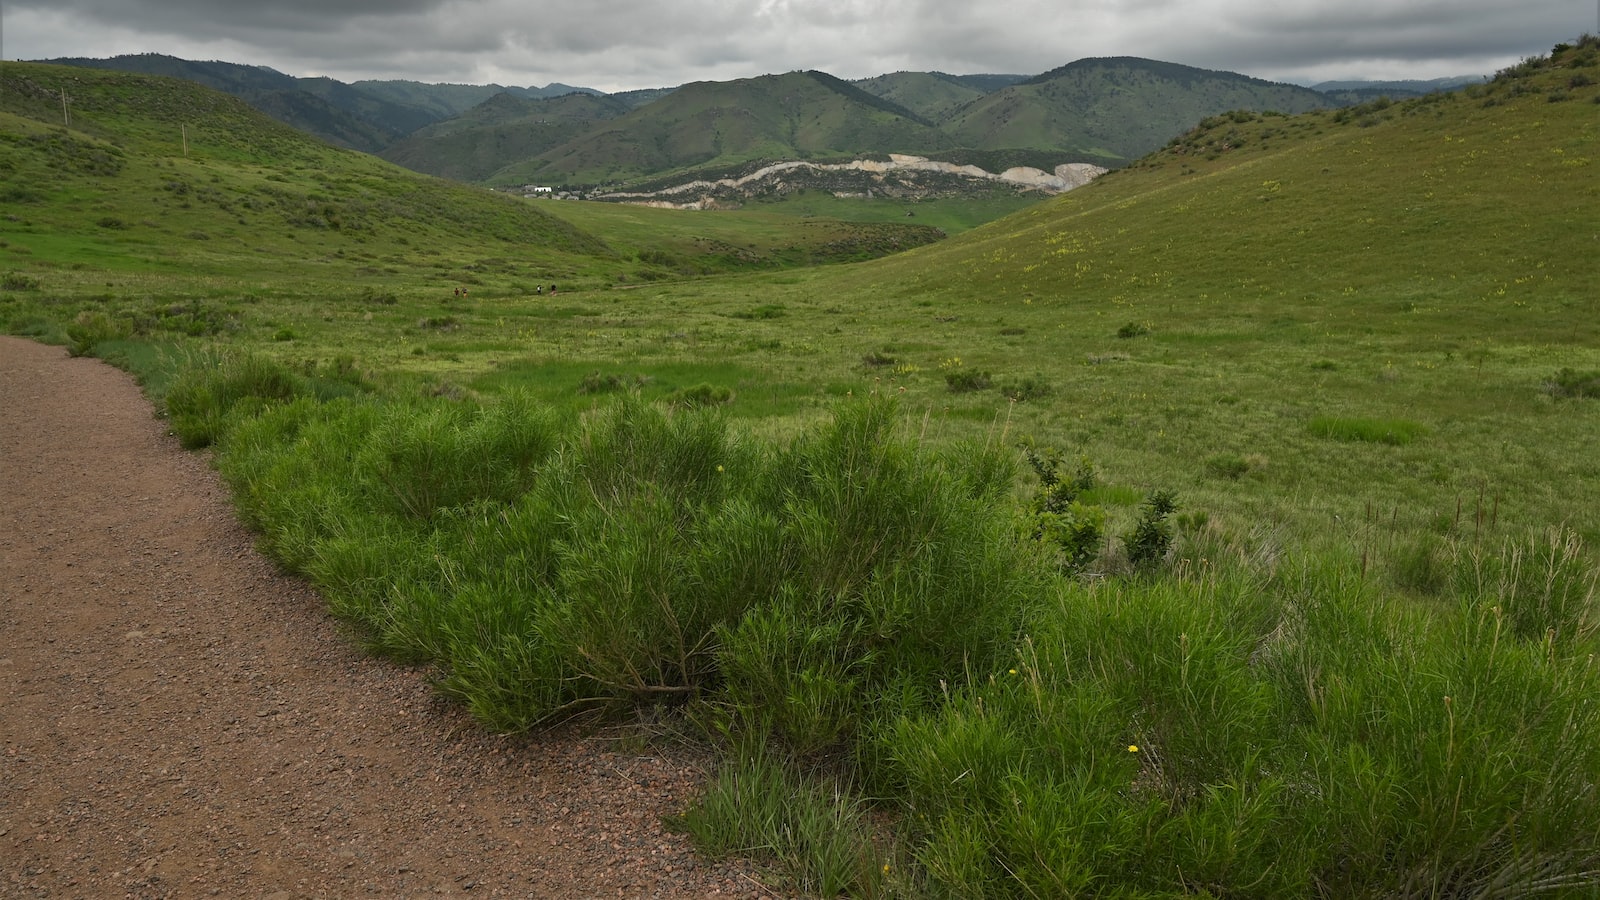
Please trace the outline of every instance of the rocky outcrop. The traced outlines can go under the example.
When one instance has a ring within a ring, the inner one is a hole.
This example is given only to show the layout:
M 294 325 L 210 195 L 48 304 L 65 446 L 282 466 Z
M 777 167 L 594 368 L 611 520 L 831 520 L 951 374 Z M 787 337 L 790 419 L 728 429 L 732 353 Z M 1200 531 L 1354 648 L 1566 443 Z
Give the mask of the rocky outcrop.
M 973 165 L 961 165 L 909 155 L 891 154 L 889 160 L 856 160 L 846 163 L 822 164 L 805 161 L 788 161 L 772 164 L 737 178 L 694 181 L 650 192 L 613 192 L 590 194 L 589 199 L 697 209 L 712 208 L 737 197 L 786 192 L 807 187 L 822 187 L 841 197 L 902 196 L 955 193 L 953 182 L 973 181 L 1056 194 L 1082 186 L 1109 170 L 1092 164 L 1070 163 L 1056 166 L 1052 172 L 1030 167 L 1014 167 L 996 175 Z M 827 186 L 831 176 L 855 176 L 853 190 Z M 867 176 L 864 185 L 860 176 Z

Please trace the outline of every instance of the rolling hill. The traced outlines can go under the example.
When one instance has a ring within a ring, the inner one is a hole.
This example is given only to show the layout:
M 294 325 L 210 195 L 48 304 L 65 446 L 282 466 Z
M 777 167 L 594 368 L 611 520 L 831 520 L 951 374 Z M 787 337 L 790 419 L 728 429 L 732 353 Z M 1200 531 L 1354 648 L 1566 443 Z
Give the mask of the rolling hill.
M 981 89 L 952 76 L 935 72 L 898 72 L 852 82 L 858 87 L 867 92 L 905 108 L 930 121 L 938 122 L 955 110 L 986 95 L 989 91 Z
M 97 69 L 7 62 L 0 70 L 0 162 L 13 210 L 27 217 L 29 230 L 79 244 L 89 256 L 162 269 L 227 270 L 245 257 L 281 264 L 343 252 L 372 240 L 410 245 L 537 245 L 550 261 L 611 256 L 604 242 L 526 204 L 474 188 L 414 173 L 366 154 L 331 146 L 270 118 L 238 98 L 186 80 Z M 62 94 L 68 97 L 70 127 L 63 127 Z
M 104 60 L 62 60 L 70 64 L 181 76 L 239 96 L 276 118 L 337 145 L 373 152 L 420 172 L 491 185 L 541 183 L 574 186 L 725 177 L 752 164 L 789 160 L 882 159 L 891 153 L 921 155 L 964 165 L 979 156 L 1020 159 L 1046 171 L 1062 163 L 1088 161 L 1114 167 L 1149 152 L 1206 116 L 1234 109 L 1293 112 L 1373 99 L 1365 89 L 1345 86 L 1333 94 L 1221 72 L 1135 58 L 1083 59 L 1035 77 L 902 72 L 847 83 L 820 72 L 798 72 L 720 83 L 707 82 L 607 96 L 557 83 L 537 89 L 371 80 L 348 85 L 328 78 L 296 78 L 263 68 L 145 54 Z
M 1206 116 L 1234 109 L 1294 112 L 1337 105 L 1337 101 L 1310 89 L 1148 60 L 1123 58 L 1080 61 L 1018 84 L 1013 76 L 951 76 L 940 73 L 897 73 L 848 84 L 821 73 L 791 73 L 723 83 L 691 83 L 618 117 L 608 118 L 563 144 L 518 158 L 517 154 L 561 135 L 549 126 L 537 137 L 505 103 L 453 125 L 440 125 L 391 159 L 455 178 L 470 173 L 496 186 L 536 182 L 572 185 L 654 182 L 671 175 L 679 181 L 728 177 L 759 162 L 836 159 L 851 156 L 883 159 L 889 153 L 920 155 L 1002 171 L 978 157 L 1022 159 L 1046 172 L 1063 163 L 1087 161 L 1113 167 L 1152 151 Z M 453 136 L 447 142 L 437 139 L 447 128 Z M 468 166 L 456 155 L 472 157 Z
M 253 293 L 316 282 L 329 299 L 372 296 L 393 304 L 397 291 L 433 292 L 439 282 L 481 284 L 485 273 L 524 278 L 513 291 L 531 293 L 541 281 L 653 280 L 744 269 L 791 268 L 871 258 L 942 238 L 938 228 L 911 222 L 849 222 L 818 215 L 803 229 L 781 216 L 709 220 L 694 225 L 695 240 L 631 241 L 621 250 L 543 206 L 453 181 L 422 175 L 367 154 L 336 147 L 269 118 L 240 99 L 186 80 L 101 69 L 0 62 L 0 198 L 7 215 L 0 225 L 0 266 L 58 273 L 87 268 L 168 280 L 161 302 L 195 291 L 214 299 L 206 280 L 257 281 Z M 575 94 L 546 102 L 560 105 L 617 101 Z M 129 302 L 156 303 L 154 295 L 105 293 Z
M 294 77 L 266 67 L 215 61 L 196 61 L 149 53 L 118 56 L 106 59 L 72 58 L 40 60 L 47 64 L 62 65 L 183 78 L 238 97 L 273 118 L 338 146 L 374 153 L 429 124 L 458 115 L 502 92 L 530 99 L 559 96 L 585 90 L 559 84 L 536 88 L 421 83 L 409 81 L 365 81 L 349 84 L 328 77 Z
M 493 184 L 514 184 L 535 181 L 578 183 L 612 182 L 676 170 L 731 168 L 754 160 L 832 159 L 896 146 L 909 153 L 947 148 L 950 144 L 935 127 L 915 114 L 821 72 L 796 72 L 733 81 L 692 83 L 539 156 L 505 166 L 488 180 Z
M 1028 148 L 1066 150 L 1097 154 L 1111 160 L 1130 160 L 1150 152 L 1206 116 L 1237 109 L 1294 113 L 1336 105 L 1312 89 L 1269 82 L 1241 75 L 1135 58 L 1082 59 L 981 98 L 954 112 L 942 127 L 961 146 L 983 149 Z
M 524 99 L 503 91 L 455 117 L 422 128 L 384 148 L 378 155 L 412 170 L 468 182 L 487 181 L 510 160 L 520 160 L 539 155 L 579 137 L 597 124 L 626 115 L 632 108 L 624 101 L 602 95 L 575 92 L 549 99 Z

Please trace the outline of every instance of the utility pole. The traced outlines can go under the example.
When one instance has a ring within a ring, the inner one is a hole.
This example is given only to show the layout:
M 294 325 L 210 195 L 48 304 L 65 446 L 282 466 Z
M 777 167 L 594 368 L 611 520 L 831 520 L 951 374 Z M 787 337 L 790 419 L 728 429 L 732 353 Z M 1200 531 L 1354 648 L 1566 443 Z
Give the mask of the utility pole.
M 64 124 L 68 127 L 71 127 L 69 100 L 67 92 L 64 86 L 61 93 L 62 99 Z
M 186 124 L 181 124 L 180 126 L 182 139 L 183 154 L 186 159 L 189 156 L 186 131 Z

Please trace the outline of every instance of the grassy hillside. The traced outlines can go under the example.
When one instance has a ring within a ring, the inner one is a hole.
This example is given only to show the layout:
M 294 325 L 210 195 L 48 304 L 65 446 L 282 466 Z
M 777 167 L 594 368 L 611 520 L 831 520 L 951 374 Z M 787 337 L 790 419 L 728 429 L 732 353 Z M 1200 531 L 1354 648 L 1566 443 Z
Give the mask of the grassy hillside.
M 336 259 L 351 254 L 373 270 L 422 274 L 436 267 L 437 245 L 478 246 L 485 255 L 505 254 L 508 247 L 536 246 L 543 263 L 568 272 L 611 254 L 601 241 L 516 201 L 410 173 L 368 156 L 328 146 L 267 118 L 235 98 L 172 79 L 32 64 L 5 64 L 0 109 L 5 125 L 4 155 L 13 214 L 8 227 L 21 233 L 10 249 L 13 256 L 74 246 L 76 259 L 97 259 L 97 266 L 187 273 L 312 272 L 330 261 L 329 273 L 351 270 Z M 62 91 L 67 94 L 70 129 L 47 124 L 61 121 Z
M 336 145 L 372 153 L 411 131 L 439 118 L 424 110 L 397 103 L 328 78 L 298 78 L 264 67 L 216 61 L 192 61 L 160 54 L 132 54 L 103 59 L 72 58 L 43 61 L 52 64 L 180 78 L 238 97 L 272 118 Z
M 496 84 L 481 85 L 415 82 L 407 80 L 362 80 L 354 82 L 350 86 L 370 95 L 386 99 L 401 105 L 429 113 L 431 121 L 439 121 L 460 115 L 499 94 L 506 93 L 522 99 L 554 98 L 577 92 L 594 94 L 590 90 L 557 83 L 552 83 L 542 88 L 532 87 L 509 87 Z
M 898 147 L 909 153 L 930 150 L 947 145 L 937 131 L 908 112 L 821 73 L 796 73 L 718 83 L 704 82 L 682 86 L 670 94 L 533 160 L 509 166 L 493 176 L 493 183 L 553 182 L 594 184 L 677 170 L 730 166 L 756 159 L 842 158 L 872 147 Z
M 158 310 L 195 302 L 193 329 L 209 332 L 246 327 L 247 308 L 267 295 L 323 298 L 351 317 L 408 316 L 410 302 L 432 309 L 459 286 L 484 287 L 502 298 L 529 295 L 548 282 L 602 284 L 744 269 L 776 268 L 870 257 L 935 238 L 917 226 L 793 228 L 764 248 L 727 251 L 736 235 L 720 227 L 703 228 L 698 245 L 656 247 L 637 242 L 622 254 L 597 237 L 520 200 L 412 173 L 375 158 L 329 146 L 265 117 L 235 98 L 178 79 L 9 62 L 0 67 L 0 177 L 7 208 L 0 271 L 17 270 L 16 284 L 42 284 L 53 303 L 89 302 L 91 310 L 142 321 Z M 264 315 L 254 327 L 276 335 L 290 319 L 317 321 L 327 311 L 307 308 L 291 316 Z M 62 91 L 72 127 L 62 125 Z
M 986 95 L 985 91 L 942 73 L 924 72 L 897 72 L 853 82 L 861 89 L 910 110 L 931 121 L 940 121 L 956 109 Z
M 1335 105 L 1311 89 L 1264 81 L 1240 75 L 1132 58 L 1084 59 L 983 97 L 951 115 L 943 127 L 962 146 L 986 149 L 1018 148 L 1061 149 L 1125 159 L 1139 158 L 1204 117 L 1235 109 L 1294 113 Z
M 1596 471 L 1583 448 L 1594 410 L 1553 396 L 1549 386 L 1560 370 L 1596 371 L 1600 277 L 1591 247 L 1599 230 L 1592 148 L 1599 132 L 1591 52 L 1562 56 L 1563 67 L 1504 79 L 1490 88 L 1294 117 L 1237 115 L 1213 118 L 1142 163 L 965 237 L 853 274 L 889 307 L 910 303 L 965 323 L 906 360 L 927 369 L 942 357 L 999 375 L 1037 374 L 1057 387 L 1050 401 L 1015 408 L 1027 428 L 1063 435 L 1131 476 L 1184 485 L 1202 506 L 1236 506 L 1244 521 L 1347 524 L 1380 509 L 1420 527 L 1455 518 L 1458 502 L 1500 502 L 1502 515 L 1530 522 L 1568 521 L 1600 539 Z M 1321 435 L 1319 421 L 1411 422 L 1416 439 L 1342 441 Z
M 506 165 L 506 161 L 536 156 L 570 141 L 599 123 L 626 114 L 630 108 L 620 100 L 583 93 L 572 93 L 552 99 L 522 99 L 503 92 L 466 111 L 462 115 L 425 127 L 388 146 L 380 155 L 412 170 L 468 182 L 484 182 Z

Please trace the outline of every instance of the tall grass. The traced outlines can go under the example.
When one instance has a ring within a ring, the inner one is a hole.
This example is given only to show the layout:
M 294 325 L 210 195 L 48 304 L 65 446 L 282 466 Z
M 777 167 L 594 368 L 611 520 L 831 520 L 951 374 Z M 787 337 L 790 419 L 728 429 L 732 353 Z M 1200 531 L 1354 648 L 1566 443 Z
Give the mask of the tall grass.
M 1175 536 L 1180 569 L 1085 581 L 1067 575 L 1031 538 L 1014 496 L 1015 458 L 995 446 L 937 449 L 907 436 L 896 405 L 878 398 L 843 403 L 834 417 L 780 445 L 735 435 L 718 412 L 673 410 L 626 397 L 575 419 L 515 399 L 484 405 L 460 401 L 285 400 L 248 399 L 223 412 L 217 460 L 271 553 L 318 581 L 330 603 L 378 651 L 440 666 L 440 686 L 493 728 L 517 730 L 590 710 L 686 705 L 734 745 L 767 749 L 734 758 L 683 822 L 712 853 L 763 853 L 794 883 L 814 892 L 979 897 L 1118 895 L 1308 896 L 1575 895 L 1600 887 L 1600 721 L 1595 568 L 1570 531 L 1496 545 L 1445 541 L 1427 547 L 1433 608 L 1386 593 L 1359 559 L 1315 553 L 1259 568 L 1248 554 L 1220 554 L 1210 530 Z M 895 846 L 870 851 L 864 796 L 897 821 Z M 907 878 L 884 878 L 878 859 L 894 855 L 916 862 Z
M 743 727 L 760 729 L 804 755 L 846 747 L 888 698 L 924 703 L 965 665 L 995 658 L 1013 637 L 1037 577 L 1003 503 L 1012 470 L 995 451 L 933 452 L 895 434 L 899 418 L 890 402 L 875 399 L 846 407 L 832 423 L 782 449 L 733 440 L 723 417 L 708 411 L 669 411 L 629 397 L 578 420 L 562 419 L 512 398 L 485 407 L 450 401 L 386 403 L 296 400 L 238 421 L 218 456 L 252 523 L 266 531 L 269 550 L 322 583 L 335 610 L 360 625 L 374 648 L 405 658 L 438 660 L 448 672 L 444 686 L 500 727 L 521 727 L 577 709 L 723 697 Z
M 1453 614 L 1431 617 L 1371 592 L 1353 569 L 1311 560 L 1270 582 L 1224 578 L 1135 582 L 1067 589 L 1009 669 L 972 682 L 935 715 L 905 718 L 885 735 L 921 847 L 918 855 L 933 880 L 952 896 L 1053 896 L 1133 893 L 1257 896 L 1519 896 L 1546 891 L 1581 896 L 1600 887 L 1599 713 L 1589 698 L 1600 683 L 1591 652 L 1554 652 L 1549 642 L 1518 640 L 1501 609 L 1472 601 Z M 1559 553 L 1522 572 L 1536 585 L 1567 577 Z

